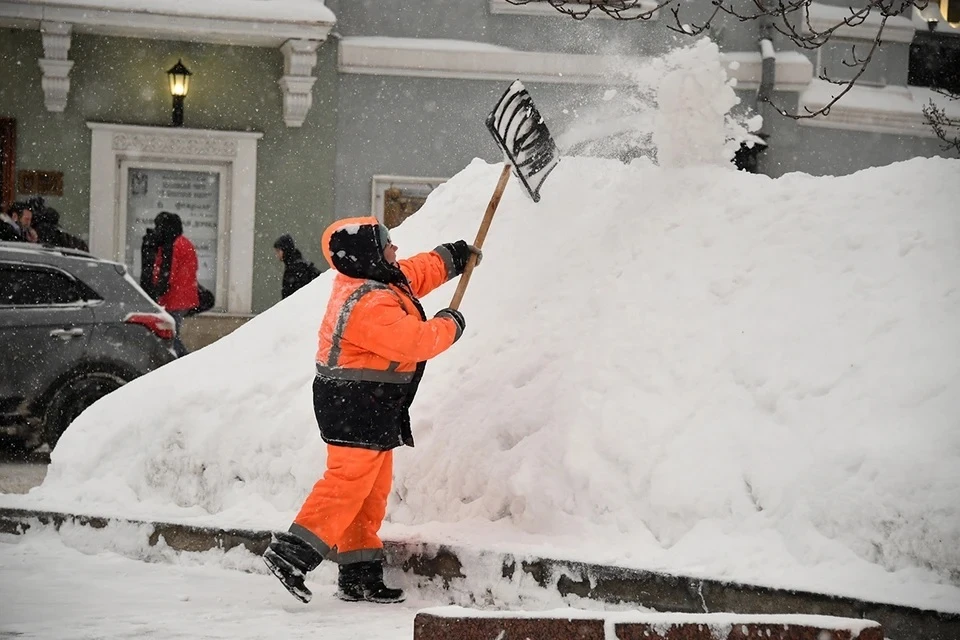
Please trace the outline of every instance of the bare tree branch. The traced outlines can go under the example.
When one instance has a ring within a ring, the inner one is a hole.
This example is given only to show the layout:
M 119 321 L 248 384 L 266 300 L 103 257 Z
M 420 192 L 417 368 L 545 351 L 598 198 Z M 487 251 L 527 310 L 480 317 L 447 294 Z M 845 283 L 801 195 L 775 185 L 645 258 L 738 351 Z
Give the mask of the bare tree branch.
M 652 9 L 643 9 L 645 0 L 506 0 L 512 4 L 521 5 L 533 2 L 545 2 L 559 11 L 580 20 L 586 18 L 592 11 L 600 11 L 614 19 L 627 20 L 649 20 L 658 10 L 669 9 L 673 22 L 665 26 L 670 30 L 687 36 L 697 36 L 709 31 L 717 17 L 722 14 L 742 22 L 769 19 L 773 29 L 802 50 L 814 50 L 824 46 L 841 28 L 854 28 L 864 24 L 874 13 L 880 16 L 877 32 L 866 55 L 860 55 L 854 46 L 849 56 L 842 61 L 843 66 L 856 71 L 849 79 L 838 80 L 830 77 L 824 69 L 817 77 L 842 88 L 828 103 L 815 110 L 804 107 L 805 113 L 793 113 L 766 100 L 780 115 L 797 120 L 828 115 L 832 106 L 850 91 L 862 77 L 881 43 L 888 18 L 901 15 L 915 7 L 923 9 L 930 0 L 869 0 L 860 8 L 849 8 L 849 13 L 826 28 L 818 30 L 811 21 L 809 8 L 813 0 L 752 0 L 751 11 L 736 8 L 733 0 L 711 0 L 712 10 L 703 23 L 687 23 L 681 16 L 683 0 L 663 0 Z
M 554 9 L 571 17 L 576 20 L 584 20 L 592 11 L 597 10 L 615 19 L 625 21 L 648 21 L 660 10 L 677 0 L 666 0 L 652 8 L 648 9 L 643 8 L 645 0 L 507 0 L 510 4 L 521 5 L 538 2 L 550 4 Z
M 734 5 L 735 0 L 711 0 L 712 9 L 702 22 L 686 21 L 680 12 L 690 10 L 684 6 L 684 0 L 660 0 L 651 8 L 652 0 L 506 0 L 512 4 L 522 5 L 534 2 L 545 3 L 577 20 L 583 20 L 596 10 L 616 20 L 651 20 L 659 11 L 669 10 L 672 19 L 665 25 L 667 29 L 688 36 L 697 36 L 710 32 L 719 15 L 742 21 L 764 20 L 772 30 L 787 39 L 801 50 L 812 51 L 821 47 L 838 35 L 840 29 L 861 27 L 873 14 L 879 16 L 875 37 L 865 55 L 854 46 L 841 61 L 842 67 L 852 71 L 850 78 L 838 79 L 831 78 L 824 67 L 817 77 L 840 88 L 826 104 L 815 109 L 803 107 L 804 113 L 792 113 L 772 102 L 768 96 L 758 96 L 758 100 L 766 103 L 781 116 L 798 120 L 829 115 L 831 108 L 856 86 L 870 64 L 883 39 L 884 31 L 889 18 L 911 13 L 914 9 L 923 10 L 932 0 L 867 0 L 861 8 L 848 7 L 848 15 L 836 18 L 826 28 L 817 29 L 808 10 L 815 0 L 752 0 L 744 6 Z M 931 100 L 923 109 L 924 119 L 941 141 L 943 150 L 960 150 L 960 119 L 950 119 L 944 109 Z M 954 100 L 960 99 L 960 93 L 930 87 L 936 92 Z
M 960 119 L 952 119 L 947 116 L 945 110 L 938 106 L 932 99 L 922 108 L 925 121 L 933 130 L 935 134 L 942 142 L 941 149 L 945 151 L 955 151 L 960 155 Z M 939 90 L 934 90 L 952 100 L 960 100 L 960 94 Z M 956 132 L 952 135 L 948 130 Z
M 852 47 L 852 54 L 853 62 L 848 62 L 844 58 L 843 64 L 850 67 L 857 68 L 857 72 L 851 79 L 844 81 L 833 80 L 829 77 L 825 68 L 818 78 L 843 87 L 828 103 L 818 109 L 812 110 L 804 105 L 805 114 L 792 114 L 772 102 L 767 103 L 781 115 L 797 120 L 811 118 L 821 115 L 828 116 L 832 106 L 836 103 L 854 87 L 856 83 L 866 70 L 874 53 L 880 45 L 882 33 L 888 16 L 883 16 L 877 34 L 867 55 L 862 59 L 857 57 L 855 46 Z

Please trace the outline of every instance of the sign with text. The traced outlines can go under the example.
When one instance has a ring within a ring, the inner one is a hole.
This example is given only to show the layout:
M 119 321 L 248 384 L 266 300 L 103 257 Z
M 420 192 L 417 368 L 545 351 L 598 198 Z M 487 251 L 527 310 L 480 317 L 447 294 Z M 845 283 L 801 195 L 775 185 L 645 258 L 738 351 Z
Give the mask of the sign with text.
M 216 292 L 218 257 L 218 227 L 220 211 L 220 174 L 215 171 L 197 171 L 142 168 L 129 168 L 127 178 L 127 208 L 125 262 L 131 266 L 134 276 L 138 278 L 142 268 L 140 248 L 146 229 L 153 227 L 155 216 L 163 210 L 179 215 L 183 224 L 183 233 L 192 243 L 196 249 L 199 265 L 197 277 L 199 283 L 211 291 Z

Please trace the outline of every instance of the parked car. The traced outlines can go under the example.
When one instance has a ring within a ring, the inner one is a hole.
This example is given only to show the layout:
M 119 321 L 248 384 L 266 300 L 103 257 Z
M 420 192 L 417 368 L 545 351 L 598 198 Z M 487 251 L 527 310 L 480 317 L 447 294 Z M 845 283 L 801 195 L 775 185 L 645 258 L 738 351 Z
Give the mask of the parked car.
M 173 349 L 174 323 L 172 317 L 147 296 L 122 264 L 101 259 L 83 251 L 18 243 L 0 242 L 0 434 L 14 437 L 31 449 L 46 443 L 52 449 L 71 422 L 92 403 L 131 380 L 177 358 Z

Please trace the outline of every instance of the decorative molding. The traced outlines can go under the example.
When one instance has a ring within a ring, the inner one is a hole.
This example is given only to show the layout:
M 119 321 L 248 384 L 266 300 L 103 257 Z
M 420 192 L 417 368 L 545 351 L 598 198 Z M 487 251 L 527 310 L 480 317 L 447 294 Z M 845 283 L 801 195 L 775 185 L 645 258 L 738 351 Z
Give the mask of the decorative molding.
M 127 133 L 114 133 L 112 140 L 112 149 L 116 151 L 128 151 L 133 150 L 140 153 L 200 157 L 219 157 L 232 158 L 237 155 L 237 141 L 232 139 L 226 139 L 215 137 L 166 135 Z
M 851 16 L 851 9 L 846 6 L 833 6 L 814 2 L 807 5 L 808 21 L 804 20 L 800 26 L 802 34 L 811 34 L 811 28 L 817 32 L 829 30 Z M 864 21 L 856 26 L 842 25 L 833 33 L 833 37 L 853 40 L 874 41 L 879 31 L 881 20 L 880 10 L 876 7 Z M 910 18 L 899 16 L 888 17 L 883 30 L 881 42 L 911 43 L 916 28 Z
M 316 51 L 321 43 L 319 41 L 296 39 L 290 39 L 279 48 L 284 55 L 284 76 L 310 76 L 317 61 Z
M 58 60 L 67 60 L 71 41 L 70 37 L 73 25 L 60 22 L 42 21 L 40 28 L 45 56 L 47 59 Z
M 923 107 L 931 100 L 938 101 L 938 95 L 927 88 L 889 85 L 882 88 L 855 86 L 830 108 L 829 115 L 798 120 L 798 125 L 929 138 L 935 138 L 936 134 L 926 121 L 923 112 Z M 827 104 L 838 89 L 836 85 L 816 80 L 809 89 L 801 94 L 799 108 L 815 111 Z M 942 97 L 941 106 L 952 121 L 960 122 L 960 105 L 954 105 Z M 948 137 L 960 136 L 960 125 L 946 126 Z
M 49 21 L 44 20 L 40 23 L 40 27 L 45 57 L 38 61 L 43 73 L 41 83 L 44 94 L 45 106 L 48 111 L 59 113 L 65 111 L 70 85 L 69 74 L 74 62 L 67 59 L 71 41 L 72 24 Z
M 154 127 L 88 122 L 92 133 L 90 167 L 90 248 L 92 253 L 104 258 L 123 261 L 121 221 L 126 220 L 126 211 L 121 211 L 121 164 L 125 162 L 146 163 L 177 169 L 189 170 L 193 167 L 211 165 L 224 167 L 227 223 L 229 234 L 223 255 L 225 261 L 224 295 L 218 295 L 218 306 L 230 313 L 247 314 L 252 310 L 253 259 L 257 171 L 257 144 L 263 133 Z
M 283 92 L 283 116 L 287 127 L 301 127 L 312 105 L 312 89 L 317 79 L 311 75 L 317 62 L 317 50 L 322 42 L 314 40 L 291 39 L 286 41 L 280 48 L 284 56 L 284 75 L 278 82 Z
M 514 4 L 504 0 L 489 0 L 489 10 L 491 14 L 545 16 L 550 17 L 556 16 L 567 20 L 572 19 L 545 2 L 534 0 L 525 4 Z M 652 0 L 641 0 L 638 8 L 623 11 L 623 16 L 627 17 L 637 14 L 651 11 L 657 8 L 658 3 Z M 585 18 L 590 19 L 613 19 L 600 9 L 594 9 Z M 657 20 L 659 16 L 659 11 L 654 11 L 649 21 Z
M 335 15 L 321 2 L 266 2 L 168 3 L 168 9 L 146 10 L 141 3 L 131 3 L 129 8 L 121 7 L 121 2 L 100 3 L 96 0 L 89 0 L 86 6 L 58 4 L 57 0 L 0 0 L 0 26 L 23 29 L 38 29 L 42 20 L 72 24 L 76 33 L 137 38 L 249 46 L 278 47 L 290 39 L 326 40 L 336 21 Z
M 509 81 L 521 76 L 526 81 L 568 84 L 623 85 L 634 82 L 620 71 L 628 64 L 643 65 L 647 59 L 642 57 L 528 52 L 480 43 L 407 38 L 361 37 L 344 37 L 339 44 L 339 72 L 344 73 Z M 807 87 L 813 76 L 813 68 L 809 59 L 797 52 L 778 52 L 776 56 L 776 89 L 780 91 L 799 91 Z M 730 78 L 735 80 L 738 89 L 757 88 L 761 77 L 762 61 L 760 52 L 728 52 L 720 56 Z

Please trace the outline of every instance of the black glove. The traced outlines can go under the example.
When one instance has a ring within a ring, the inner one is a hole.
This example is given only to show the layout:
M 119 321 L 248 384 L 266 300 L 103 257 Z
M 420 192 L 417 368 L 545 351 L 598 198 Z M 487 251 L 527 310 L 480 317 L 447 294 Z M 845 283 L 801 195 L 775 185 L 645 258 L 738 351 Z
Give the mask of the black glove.
M 450 308 L 446 308 L 437 312 L 434 317 L 439 318 L 443 317 L 453 319 L 458 327 L 454 341 L 458 340 L 461 336 L 464 330 L 466 325 L 464 317 L 458 310 Z
M 471 255 L 477 255 L 476 265 L 479 265 L 482 259 L 482 251 L 478 248 L 468 244 L 464 240 L 460 240 L 453 243 L 445 243 L 441 245 L 451 254 L 455 271 L 457 275 L 462 274 Z

